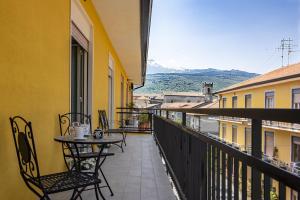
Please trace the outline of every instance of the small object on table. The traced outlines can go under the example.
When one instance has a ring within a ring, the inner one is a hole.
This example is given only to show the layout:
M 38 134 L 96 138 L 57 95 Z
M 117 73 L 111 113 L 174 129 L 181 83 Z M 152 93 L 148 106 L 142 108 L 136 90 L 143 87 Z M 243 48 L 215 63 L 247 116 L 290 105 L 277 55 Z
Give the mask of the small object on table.
M 94 133 L 94 137 L 97 139 L 99 139 L 103 138 L 103 130 L 99 129 L 95 129 Z

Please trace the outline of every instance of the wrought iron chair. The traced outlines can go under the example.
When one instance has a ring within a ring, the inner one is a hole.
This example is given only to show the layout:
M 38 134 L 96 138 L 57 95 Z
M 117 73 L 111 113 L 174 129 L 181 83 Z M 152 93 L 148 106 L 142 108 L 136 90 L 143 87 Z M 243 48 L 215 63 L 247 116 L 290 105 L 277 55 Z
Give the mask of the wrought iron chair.
M 87 186 L 94 186 L 96 198 L 99 199 L 98 194 L 98 190 L 102 198 L 103 196 L 100 190 L 99 185 L 101 181 L 98 177 L 85 173 L 81 173 L 77 171 L 69 171 L 51 174 L 43 175 L 40 174 L 39 166 L 37 156 L 31 122 L 28 122 L 23 118 L 19 116 L 14 116 L 16 117 L 10 118 L 10 122 L 14 141 L 21 175 L 25 183 L 30 190 L 41 199 L 50 199 L 49 195 L 52 194 L 66 191 L 73 190 L 73 193 L 71 199 L 81 198 L 81 194 Z
M 98 128 L 102 129 L 104 132 L 105 133 L 109 135 L 112 134 L 121 134 L 123 139 L 121 143 L 122 144 L 113 144 L 121 148 L 122 152 L 124 152 L 123 147 L 123 143 L 124 143 L 126 147 L 126 133 L 124 129 L 122 128 L 117 128 L 113 129 L 109 127 L 109 123 L 106 112 L 105 110 L 98 110 Z
M 66 165 L 69 170 L 72 170 L 73 166 L 70 166 L 70 165 L 67 160 L 71 160 L 72 161 L 74 157 L 76 158 L 80 158 L 81 161 L 92 159 L 96 162 L 99 152 L 95 151 L 93 146 L 91 145 L 83 145 L 79 147 L 77 145 L 77 147 L 79 151 L 79 157 L 77 153 L 78 152 L 75 147 L 71 147 L 66 144 L 62 144 L 62 148 L 64 157 L 64 160 Z M 89 124 L 89 135 L 93 135 L 92 131 L 91 122 L 91 115 L 87 115 L 82 113 L 67 113 L 60 115 L 59 116 L 60 132 L 62 136 L 66 135 L 70 135 L 70 127 L 72 124 L 72 122 L 79 122 L 82 124 Z M 104 180 L 105 184 L 104 186 L 101 186 L 101 188 L 106 187 L 108 187 L 112 197 L 113 193 L 111 188 L 101 168 L 101 167 L 108 156 L 113 156 L 114 154 L 115 153 L 106 152 L 102 152 L 100 156 L 102 157 L 102 161 L 101 161 L 99 170 Z

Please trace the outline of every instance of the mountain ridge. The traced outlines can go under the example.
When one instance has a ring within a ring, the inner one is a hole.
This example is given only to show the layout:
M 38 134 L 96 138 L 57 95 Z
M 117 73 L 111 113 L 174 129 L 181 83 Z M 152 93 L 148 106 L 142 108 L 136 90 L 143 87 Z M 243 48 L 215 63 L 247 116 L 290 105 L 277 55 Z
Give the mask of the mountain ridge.
M 222 70 L 209 67 L 205 69 L 170 69 L 162 66 L 156 63 L 154 65 L 150 63 L 148 66 L 146 79 L 144 87 L 141 88 L 134 91 L 136 93 L 153 93 L 176 92 L 201 92 L 203 82 L 214 82 L 214 92 L 224 88 L 237 83 L 254 77 L 255 76 L 260 75 L 258 74 L 235 69 L 227 70 Z

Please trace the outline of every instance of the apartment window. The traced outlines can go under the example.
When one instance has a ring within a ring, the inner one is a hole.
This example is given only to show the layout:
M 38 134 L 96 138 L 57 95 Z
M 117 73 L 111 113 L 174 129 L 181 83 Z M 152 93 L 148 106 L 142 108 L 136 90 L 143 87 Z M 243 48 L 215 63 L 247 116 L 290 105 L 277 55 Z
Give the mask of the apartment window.
M 226 98 L 222 98 L 222 108 L 226 108 L 226 104 L 227 100 Z
M 226 137 L 226 125 L 224 123 L 222 126 L 222 138 L 225 139 Z
M 251 128 L 245 128 L 245 149 L 247 152 L 251 150 L 252 140 L 251 134 L 252 136 L 251 132 Z
M 300 109 L 300 88 L 296 88 L 298 89 L 293 89 L 292 92 L 292 108 L 295 109 Z
M 232 99 L 232 108 L 237 108 L 237 96 L 233 96 Z
M 232 126 L 232 141 L 233 143 L 237 143 L 237 126 L 233 125 L 235 126 Z
M 266 92 L 265 95 L 265 108 L 274 108 L 274 92 L 272 91 L 268 92 Z
M 268 156 L 273 157 L 274 151 L 274 134 L 273 132 L 265 131 L 265 154 Z
M 300 162 L 300 137 L 293 136 L 292 139 L 292 162 Z
M 252 95 L 251 94 L 247 94 L 246 96 L 245 94 L 245 108 L 251 108 L 252 106 Z

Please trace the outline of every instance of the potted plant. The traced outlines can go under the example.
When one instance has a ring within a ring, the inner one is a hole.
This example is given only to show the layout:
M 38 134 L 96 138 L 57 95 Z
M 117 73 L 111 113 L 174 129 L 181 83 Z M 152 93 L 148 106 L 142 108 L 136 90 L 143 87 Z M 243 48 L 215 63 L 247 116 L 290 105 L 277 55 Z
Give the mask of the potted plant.
M 150 122 L 149 124 L 148 114 L 140 114 L 138 118 L 139 123 L 138 124 L 139 129 L 146 129 L 150 128 Z
M 132 116 L 134 115 L 130 114 L 127 114 L 124 121 L 125 122 L 125 126 L 133 125 L 134 123 L 133 117 Z M 127 110 L 130 112 L 133 112 L 134 107 L 135 109 L 135 104 L 132 102 L 128 103 L 126 106 L 127 108 L 131 108 Z

